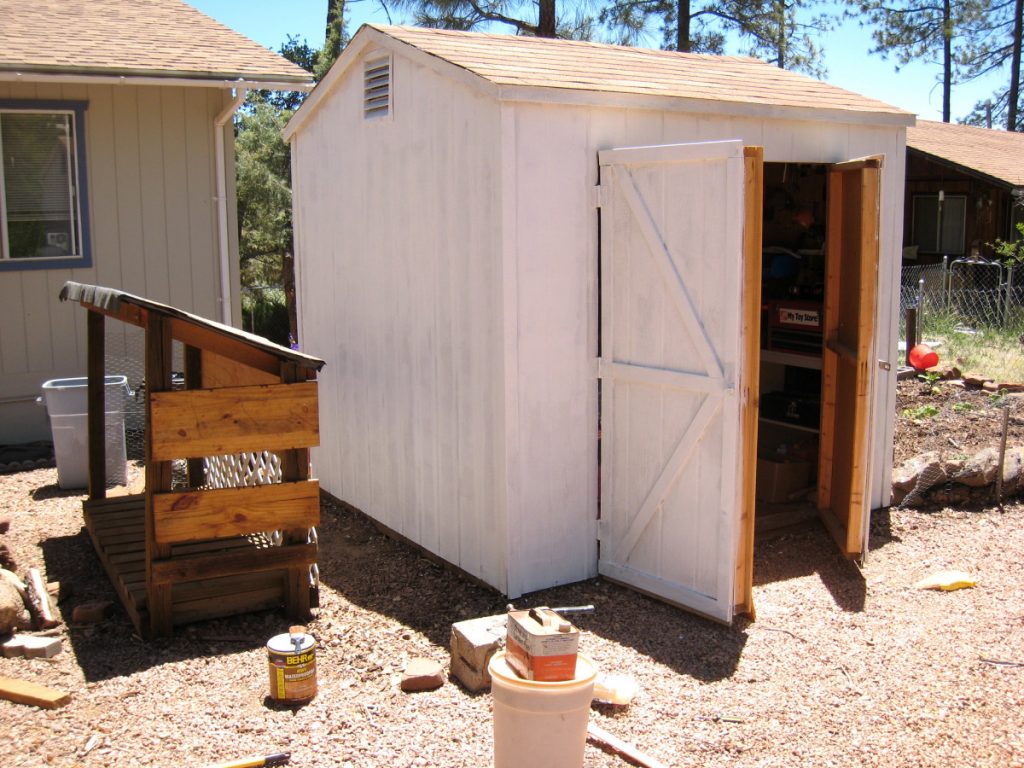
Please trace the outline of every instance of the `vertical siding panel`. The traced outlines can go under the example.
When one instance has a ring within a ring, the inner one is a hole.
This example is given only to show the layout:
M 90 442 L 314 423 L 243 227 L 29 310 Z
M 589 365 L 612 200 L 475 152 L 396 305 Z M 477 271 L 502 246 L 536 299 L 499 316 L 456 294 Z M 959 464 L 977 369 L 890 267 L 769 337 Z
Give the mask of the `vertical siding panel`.
M 191 256 L 192 299 L 195 312 L 205 317 L 220 319 L 216 297 L 219 283 L 216 249 L 216 233 L 214 213 L 214 163 L 212 119 L 208 112 L 206 89 L 186 88 L 184 94 L 185 133 L 187 197 L 189 230 L 188 250 Z
M 151 299 L 162 302 L 169 302 L 169 273 L 163 168 L 163 131 L 161 123 L 161 100 L 159 92 L 152 89 L 141 89 L 138 96 L 139 166 L 139 193 L 141 201 L 141 219 L 142 253 L 145 264 L 145 288 L 143 294 Z
M 193 266 L 189 240 L 189 207 L 187 166 L 181 159 L 187 156 L 185 123 L 186 119 L 184 88 L 166 88 L 161 90 L 160 118 L 162 126 L 161 163 L 165 209 L 165 251 L 169 266 L 169 280 L 168 301 L 173 306 L 192 305 Z
M 4 374 L 15 375 L 29 371 L 28 339 L 26 335 L 29 329 L 25 320 L 25 293 L 23 277 L 26 273 L 20 272 L 0 272 L 0 298 L 0 362 Z
M 145 296 L 147 284 L 143 241 L 140 166 L 140 149 L 138 113 L 138 90 L 133 88 L 114 88 L 113 92 L 114 146 L 116 162 L 116 201 L 119 213 L 118 230 L 119 253 L 121 258 L 121 289 Z
M 590 291 L 596 282 L 596 218 L 586 181 L 596 163 L 596 154 L 586 143 L 590 113 L 587 109 L 552 106 L 517 105 L 517 248 L 513 257 L 518 261 L 518 387 L 521 452 L 518 502 L 509 508 L 521 536 L 518 546 L 510 552 L 510 581 L 518 592 L 582 579 L 595 574 L 597 384 L 594 369 L 596 315 Z

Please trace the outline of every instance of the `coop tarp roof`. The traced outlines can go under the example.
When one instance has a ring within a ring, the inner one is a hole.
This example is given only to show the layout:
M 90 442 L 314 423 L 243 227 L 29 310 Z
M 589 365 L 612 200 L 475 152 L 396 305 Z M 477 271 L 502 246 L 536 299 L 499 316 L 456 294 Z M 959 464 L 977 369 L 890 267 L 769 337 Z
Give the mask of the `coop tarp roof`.
M 311 84 L 311 76 L 304 70 L 254 41 L 225 26 L 179 0 L 0 0 L 0 72 L 163 77 Z
M 177 318 L 196 326 L 213 330 L 276 356 L 281 359 L 296 363 L 305 368 L 321 369 L 325 363 L 323 360 L 274 343 L 265 338 L 192 314 L 180 309 L 112 288 L 67 281 L 59 294 L 60 301 L 77 301 L 83 304 L 116 313 L 123 302 L 170 317 Z

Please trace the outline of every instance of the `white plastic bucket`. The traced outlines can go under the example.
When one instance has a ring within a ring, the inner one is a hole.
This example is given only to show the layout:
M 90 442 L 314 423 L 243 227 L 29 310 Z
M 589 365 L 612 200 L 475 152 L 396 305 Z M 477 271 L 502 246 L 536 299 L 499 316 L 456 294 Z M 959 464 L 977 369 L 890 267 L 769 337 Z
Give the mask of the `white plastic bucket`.
M 59 487 L 63 489 L 85 488 L 88 483 L 88 379 L 84 377 L 48 380 L 42 384 L 43 398 L 49 416 L 57 466 Z M 111 375 L 105 377 L 105 464 L 107 483 L 125 484 L 127 480 L 124 422 L 124 404 L 128 391 L 126 376 Z
M 590 707 L 597 670 L 593 661 L 582 655 L 578 655 L 575 679 L 562 682 L 541 682 L 522 679 L 508 665 L 503 652 L 493 656 L 487 668 L 492 678 L 495 768 L 580 768 L 583 764 Z

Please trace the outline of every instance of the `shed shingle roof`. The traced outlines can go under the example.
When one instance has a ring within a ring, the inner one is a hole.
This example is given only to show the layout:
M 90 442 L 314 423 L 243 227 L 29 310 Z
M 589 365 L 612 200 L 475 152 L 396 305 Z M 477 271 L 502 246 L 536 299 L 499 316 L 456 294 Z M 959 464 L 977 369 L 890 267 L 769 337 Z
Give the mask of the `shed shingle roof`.
M 311 83 L 310 75 L 292 63 L 179 0 L 0 0 L 0 70 L 17 72 L 162 77 L 171 76 L 195 79 L 228 80 L 242 79 L 286 83 Z
M 395 26 L 370 25 L 377 31 L 445 60 L 500 86 L 526 86 L 596 92 L 619 93 L 784 107 L 834 110 L 906 116 L 909 123 L 912 114 L 887 104 L 793 72 L 783 70 L 752 58 L 683 53 L 585 42 Z
M 969 170 L 975 171 L 1011 186 L 1024 186 L 1024 134 L 962 125 L 928 121 L 919 121 L 916 126 L 907 130 L 907 147 Z

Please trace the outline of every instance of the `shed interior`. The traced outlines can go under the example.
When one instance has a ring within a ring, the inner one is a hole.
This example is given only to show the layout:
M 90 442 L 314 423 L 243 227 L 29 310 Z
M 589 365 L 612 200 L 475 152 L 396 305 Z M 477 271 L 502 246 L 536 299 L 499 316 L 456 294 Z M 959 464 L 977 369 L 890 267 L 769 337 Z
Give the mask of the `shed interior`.
M 822 393 L 823 334 L 826 276 L 827 179 L 829 166 L 822 164 L 765 163 L 764 178 L 760 347 L 759 411 L 756 482 L 756 530 L 760 532 L 818 517 L 814 501 L 817 484 Z

